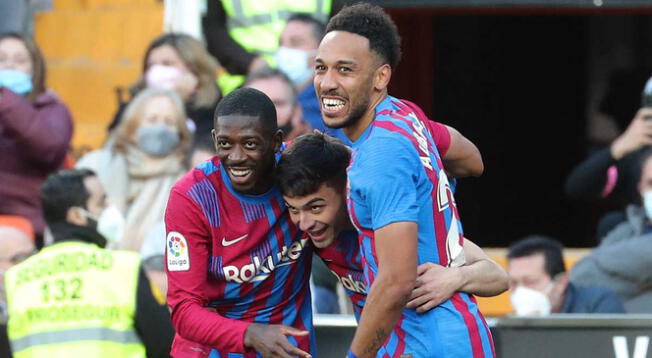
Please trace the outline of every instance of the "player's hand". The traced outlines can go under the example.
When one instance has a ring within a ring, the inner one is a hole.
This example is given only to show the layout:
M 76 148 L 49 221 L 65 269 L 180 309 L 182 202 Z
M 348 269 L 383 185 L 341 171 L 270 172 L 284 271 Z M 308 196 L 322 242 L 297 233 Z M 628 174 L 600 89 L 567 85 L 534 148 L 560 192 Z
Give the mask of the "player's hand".
M 430 262 L 417 266 L 417 274 L 416 285 L 407 304 L 408 308 L 416 309 L 417 312 L 425 312 L 435 307 L 448 299 L 463 286 L 463 277 L 460 268 L 447 268 Z
M 611 153 L 614 159 L 619 160 L 625 156 L 647 145 L 652 145 L 652 120 L 646 120 L 646 117 L 652 117 L 652 109 L 648 108 L 641 108 L 636 114 L 634 118 L 624 133 L 614 140 L 611 146 Z
M 253 323 L 248 326 L 245 334 L 244 341 L 245 347 L 252 348 L 266 358 L 270 357 L 289 358 L 297 357 L 306 358 L 311 358 L 311 355 L 292 345 L 287 338 L 288 335 L 299 336 L 306 336 L 310 332 L 303 330 L 299 330 L 289 326 L 283 325 L 270 325 Z

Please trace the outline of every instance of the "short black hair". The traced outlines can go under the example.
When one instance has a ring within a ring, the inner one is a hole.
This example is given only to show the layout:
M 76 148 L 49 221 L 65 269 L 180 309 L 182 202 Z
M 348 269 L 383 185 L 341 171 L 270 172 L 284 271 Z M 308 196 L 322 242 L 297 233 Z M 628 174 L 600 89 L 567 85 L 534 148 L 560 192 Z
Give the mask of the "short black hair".
M 301 22 L 312 26 L 312 32 L 313 36 L 319 44 L 325 33 L 326 29 L 325 24 L 310 14 L 308 13 L 294 13 L 287 19 L 287 23 L 294 21 Z
M 75 206 L 86 208 L 90 194 L 84 183 L 85 178 L 97 176 L 92 170 L 86 169 L 72 169 L 70 170 L 61 170 L 49 176 L 41 186 L 41 191 L 42 209 L 45 220 L 49 226 L 53 223 L 66 221 L 68 209 Z
M 278 130 L 276 110 L 273 103 L 270 98 L 260 91 L 252 88 L 239 88 L 225 96 L 217 105 L 214 118 L 214 127 L 216 127 L 218 117 L 237 115 L 257 117 L 265 129 L 273 134 Z
M 285 73 L 278 69 L 268 67 L 264 67 L 260 69 L 250 73 L 246 78 L 243 87 L 249 86 L 252 82 L 263 79 L 274 78 L 278 78 L 283 82 L 291 89 L 292 97 L 292 101 L 296 102 L 298 94 L 297 89 L 289 77 Z
M 397 67 L 401 56 L 401 39 L 398 33 L 397 27 L 393 21 L 381 7 L 364 3 L 360 3 L 349 6 L 343 8 L 338 14 L 331 18 L 326 28 L 326 33 L 334 31 L 345 31 L 359 35 L 368 39 L 370 49 L 380 55 L 383 60 L 390 65 L 393 69 Z
M 277 165 L 276 176 L 277 183 L 282 193 L 290 197 L 308 195 L 317 191 L 320 185 L 324 183 L 339 190 L 344 190 L 346 183 L 346 169 L 351 158 L 350 150 L 340 140 L 317 133 L 304 135 L 295 141 L 282 155 Z
M 525 257 L 540 254 L 544 255 L 544 264 L 545 270 L 550 277 L 553 278 L 559 274 L 566 271 L 563 256 L 563 245 L 558 241 L 549 237 L 541 235 L 531 235 L 511 244 L 508 250 L 507 258 L 510 259 Z

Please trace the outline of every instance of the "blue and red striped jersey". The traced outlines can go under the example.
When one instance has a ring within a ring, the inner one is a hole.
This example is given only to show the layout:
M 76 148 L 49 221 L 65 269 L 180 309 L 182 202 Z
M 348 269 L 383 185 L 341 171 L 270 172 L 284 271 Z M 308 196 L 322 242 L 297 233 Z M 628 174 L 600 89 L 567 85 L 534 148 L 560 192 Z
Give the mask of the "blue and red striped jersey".
M 288 337 L 291 343 L 305 351 L 314 353 L 314 340 L 309 283 L 312 252 L 312 246 L 291 221 L 280 192 L 276 187 L 263 195 L 253 196 L 240 194 L 231 187 L 230 179 L 218 158 L 200 164 L 178 181 L 171 191 L 165 217 L 167 236 L 166 268 L 168 275 L 168 302 L 172 310 L 172 321 L 177 332 L 171 354 L 175 357 L 212 357 L 247 358 L 261 356 L 243 346 L 245 330 L 251 322 L 267 324 L 282 324 L 311 331 L 310 337 Z
M 409 221 L 418 223 L 418 265 L 430 261 L 450 268 L 464 264 L 463 245 L 463 233 L 454 198 L 436 146 L 427 124 L 420 119 L 409 106 L 395 98 L 389 96 L 376 107 L 376 118 L 353 145 L 354 151 L 348 171 L 347 204 L 352 222 L 358 230 L 363 269 L 368 291 L 379 268 L 375 251 L 374 231 L 392 223 Z M 453 297 L 428 312 L 418 313 L 412 309 L 405 309 L 390 336 L 378 353 L 378 357 L 399 357 L 406 354 L 415 357 L 494 357 L 492 337 L 473 297 L 465 293 L 456 293 Z
M 332 244 L 324 248 L 315 248 L 315 252 L 322 260 L 328 268 L 337 278 L 344 288 L 351 301 L 356 319 L 359 319 L 367 293 L 363 275 L 361 259 L 358 243 L 358 235 L 356 230 L 344 230 L 335 239 Z

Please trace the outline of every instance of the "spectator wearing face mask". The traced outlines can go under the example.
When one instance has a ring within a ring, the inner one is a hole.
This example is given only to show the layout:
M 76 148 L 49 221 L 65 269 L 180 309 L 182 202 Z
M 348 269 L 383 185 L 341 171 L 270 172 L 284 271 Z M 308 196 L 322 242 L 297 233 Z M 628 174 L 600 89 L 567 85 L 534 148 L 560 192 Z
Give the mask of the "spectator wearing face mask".
M 615 227 L 590 254 L 577 263 L 573 268 L 571 275 L 572 281 L 581 284 L 600 284 L 613 290 L 622 298 L 627 313 L 652 313 L 652 149 L 647 149 L 641 154 L 640 177 L 637 189 L 643 206 L 632 204 L 626 207 L 626 220 Z
M 132 96 L 136 95 L 145 88 L 156 88 L 176 91 L 183 101 L 186 113 L 196 127 L 195 138 L 209 136 L 213 126 L 213 116 L 216 105 L 220 98 L 220 93 L 216 82 L 219 66 L 217 62 L 206 50 L 204 44 L 190 36 L 183 34 L 171 33 L 160 36 L 150 44 L 145 54 L 143 64 L 143 75 L 131 89 Z M 116 114 L 108 130 L 114 130 L 120 122 L 126 105 L 122 105 Z
M 337 138 L 350 146 L 351 142 L 341 129 L 333 129 L 325 126 L 321 114 L 321 106 L 316 94 L 313 82 L 316 51 L 325 32 L 325 25 L 314 17 L 306 13 L 295 13 L 289 17 L 286 25 L 281 34 L 279 44 L 280 46 L 275 55 L 278 69 L 287 75 L 295 86 L 297 93 L 297 101 L 301 107 L 303 119 L 313 128 Z
M 297 94 L 296 89 L 288 76 L 279 70 L 266 67 L 250 74 L 247 78 L 243 87 L 256 89 L 262 92 L 273 101 L 276 111 L 278 128 L 283 131 L 285 140 L 291 140 L 309 131 L 309 127 L 303 119 L 301 108 L 297 101 Z
M 508 263 L 508 272 L 510 283 L 510 300 L 517 316 L 531 315 L 544 316 L 553 313 L 624 313 L 622 303 L 615 293 L 605 288 L 596 286 L 580 286 L 569 282 L 562 254 L 563 246 L 558 241 L 542 236 L 530 236 L 511 244 L 507 255 Z
M 187 169 L 185 164 L 192 140 L 192 136 L 188 128 L 182 102 L 174 91 L 149 88 L 142 91 L 134 98 L 124 111 L 123 118 L 114 135 L 104 148 L 87 154 L 78 161 L 77 168 L 90 168 L 96 173 L 106 190 L 109 203 L 115 208 L 106 212 L 106 217 L 99 217 L 98 230 L 111 241 L 120 241 L 109 246 L 118 248 L 139 251 L 147 232 L 157 223 L 163 220 L 169 190 Z M 119 219 L 115 212 L 120 212 L 125 218 L 124 229 L 116 229 Z
M 23 216 L 31 221 L 40 245 L 45 225 L 42 216 L 38 188 L 47 175 L 61 167 L 68 151 L 73 128 L 70 112 L 54 93 L 46 89 L 46 68 L 43 57 L 37 47 L 29 38 L 16 34 L 0 35 L 0 184 L 0 214 L 7 214 Z

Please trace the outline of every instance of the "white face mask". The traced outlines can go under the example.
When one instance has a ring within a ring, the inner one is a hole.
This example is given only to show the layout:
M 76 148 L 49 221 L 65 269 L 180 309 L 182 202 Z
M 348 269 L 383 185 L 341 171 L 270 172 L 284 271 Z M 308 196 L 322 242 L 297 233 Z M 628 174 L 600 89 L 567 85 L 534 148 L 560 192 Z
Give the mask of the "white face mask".
M 125 219 L 119 209 L 114 205 L 110 205 L 103 210 L 99 216 L 99 217 L 83 209 L 86 215 L 97 222 L 96 230 L 101 235 L 109 242 L 119 242 L 122 238 L 125 225 Z
M 276 58 L 278 69 L 285 73 L 292 81 L 295 86 L 300 86 L 309 80 L 312 76 L 314 72 L 308 65 L 310 53 L 306 51 L 284 47 L 280 47 L 276 54 Z
M 515 290 L 511 293 L 510 298 L 511 303 L 515 310 L 517 316 L 545 316 L 551 313 L 551 303 L 547 295 L 543 292 L 522 286 L 517 286 Z M 552 284 L 545 290 L 548 291 L 552 288 L 553 284 Z
M 651 220 L 652 220 L 652 190 L 651 190 L 644 192 L 642 199 L 643 199 L 643 204 L 647 218 Z

